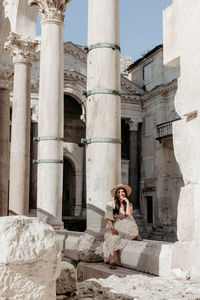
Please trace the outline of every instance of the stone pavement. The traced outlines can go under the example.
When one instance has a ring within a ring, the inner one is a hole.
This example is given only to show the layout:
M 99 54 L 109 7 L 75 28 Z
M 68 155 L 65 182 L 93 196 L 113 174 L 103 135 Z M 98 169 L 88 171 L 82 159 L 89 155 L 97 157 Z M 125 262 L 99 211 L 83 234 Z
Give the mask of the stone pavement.
M 56 298 L 62 300 L 66 299 L 75 300 L 82 299 L 87 300 L 91 299 L 100 300 L 108 299 L 115 300 L 113 299 L 128 300 L 182 300 L 180 299 L 189 300 L 200 300 L 200 282 L 196 282 L 189 280 L 167 279 L 163 277 L 159 277 L 123 268 L 119 268 L 116 270 L 111 270 L 112 275 L 106 278 L 102 278 L 96 279 L 92 278 L 78 283 L 78 291 L 76 295 L 72 296 L 63 296 Z M 92 264 L 99 274 L 104 271 L 104 275 L 109 272 L 108 265 L 100 264 Z

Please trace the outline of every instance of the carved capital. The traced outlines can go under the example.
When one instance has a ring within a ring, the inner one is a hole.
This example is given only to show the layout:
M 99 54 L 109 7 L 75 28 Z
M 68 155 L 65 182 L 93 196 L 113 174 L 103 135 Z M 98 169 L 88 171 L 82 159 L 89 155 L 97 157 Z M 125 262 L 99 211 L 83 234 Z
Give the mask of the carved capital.
M 38 123 L 38 117 L 39 113 L 38 109 L 38 105 L 34 104 L 35 105 L 31 105 L 31 120 L 37 123 Z
M 9 70 L 6 65 L 0 65 L 0 88 L 3 89 L 9 89 L 7 90 L 11 89 L 13 82 L 13 75 L 14 75 L 13 71 Z
M 29 0 L 29 5 L 38 5 L 40 9 L 41 13 L 41 20 L 42 22 L 47 21 L 57 21 L 64 22 L 64 14 L 66 9 L 66 5 L 72 0 Z
M 31 62 L 36 51 L 38 47 L 39 43 L 39 41 L 32 39 L 29 37 L 24 37 L 15 33 L 13 33 L 11 32 L 8 38 L 8 40 L 4 45 L 5 49 L 9 51 L 10 53 L 10 57 L 14 58 L 13 59 L 13 63 L 23 62 L 24 63 L 31 63 Z
M 126 122 L 129 126 L 129 131 L 137 131 L 138 129 L 138 121 L 137 120 L 129 119 L 131 120 L 126 120 Z

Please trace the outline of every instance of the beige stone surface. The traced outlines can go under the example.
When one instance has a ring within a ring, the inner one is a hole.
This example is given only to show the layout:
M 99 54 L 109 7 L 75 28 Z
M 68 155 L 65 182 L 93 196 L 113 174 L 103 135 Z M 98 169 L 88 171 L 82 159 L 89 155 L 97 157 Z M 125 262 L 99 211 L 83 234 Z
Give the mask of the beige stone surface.
M 182 119 L 173 125 L 173 137 L 175 157 L 182 173 L 185 186 L 181 190 L 178 206 L 178 231 L 178 243 L 175 245 L 173 255 L 173 267 L 178 268 L 191 273 L 191 278 L 196 279 L 200 279 L 200 273 L 199 268 L 200 264 L 199 253 L 200 249 L 199 240 L 199 217 L 200 213 L 199 196 L 200 191 L 199 172 L 200 161 L 199 142 L 200 121 L 199 112 L 199 95 L 200 91 L 199 80 L 200 73 L 198 67 L 200 60 L 199 51 L 200 43 L 196 38 L 199 34 L 200 30 L 199 23 L 199 15 L 200 3 L 193 0 L 189 2 L 186 0 L 176 0 L 164 11 L 164 61 L 167 65 L 179 68 L 179 72 L 178 89 L 175 98 L 175 107 Z M 188 65 L 188 57 L 192 57 L 191 63 Z
M 38 181 L 37 200 L 38 207 L 37 216 L 42 220 L 52 225 L 62 228 L 62 202 L 63 180 L 63 134 L 64 126 L 63 122 L 64 116 L 63 85 L 63 65 L 64 61 L 63 56 L 64 52 L 63 47 L 63 32 L 64 14 L 68 0 L 61 4 L 57 1 L 34 1 L 30 0 L 29 5 L 38 5 L 41 11 L 42 28 L 41 39 L 40 75 L 39 108 L 38 137 L 48 137 L 47 140 L 40 140 L 38 144 L 38 159 L 40 162 L 38 165 Z M 49 64 L 50 60 L 55 63 Z
M 60 271 L 60 266 L 61 256 L 58 250 L 55 233 L 53 229 L 48 225 L 43 223 L 36 218 L 31 218 L 19 216 L 13 216 L 11 217 L 4 217 L 0 218 L 0 299 L 8 299 L 13 300 L 17 299 L 38 300 L 55 300 L 56 294 L 56 288 L 55 283 Z
M 133 275 L 129 275 L 122 277 L 118 277 L 116 270 L 115 274 L 105 279 L 92 279 L 84 281 L 78 284 L 78 291 L 76 295 L 70 297 L 62 296 L 62 298 L 56 298 L 58 299 L 83 300 L 81 299 L 87 300 L 91 299 L 100 300 L 108 299 L 113 300 L 117 299 L 122 300 L 181 300 L 179 299 L 195 300 L 199 299 L 200 290 L 200 286 L 199 282 L 187 280 L 166 279 L 161 277 L 156 277 L 148 275 L 145 275 L 139 272 Z
M 9 123 L 10 115 L 9 106 L 10 108 L 9 99 L 9 95 L 10 95 L 9 91 L 0 87 L 0 129 L 1 127 L 0 134 L 0 216 L 6 216 L 8 213 L 8 191 L 9 171 Z
M 86 145 L 87 199 L 87 229 L 91 231 L 94 235 L 102 232 L 103 224 L 104 212 L 106 204 L 110 199 L 110 189 L 121 181 L 121 147 L 120 143 L 99 142 Z M 120 96 L 115 94 L 110 94 L 106 91 L 105 93 L 94 94 L 87 97 L 87 128 L 86 132 L 87 138 L 108 138 L 121 139 L 121 134 L 120 126 L 121 118 L 120 101 Z M 97 47 L 88 51 L 87 64 L 87 90 L 96 90 L 101 89 L 121 91 L 120 76 L 120 51 L 107 47 Z M 88 46 L 98 43 L 113 43 L 120 46 L 119 29 L 119 1 L 113 0 L 89 0 L 88 5 Z
M 59 278 L 57 278 L 56 283 L 56 293 L 59 294 L 65 294 L 71 292 L 75 292 L 77 289 L 77 274 L 76 270 L 73 265 L 67 262 L 63 261 L 61 263 L 61 272 Z

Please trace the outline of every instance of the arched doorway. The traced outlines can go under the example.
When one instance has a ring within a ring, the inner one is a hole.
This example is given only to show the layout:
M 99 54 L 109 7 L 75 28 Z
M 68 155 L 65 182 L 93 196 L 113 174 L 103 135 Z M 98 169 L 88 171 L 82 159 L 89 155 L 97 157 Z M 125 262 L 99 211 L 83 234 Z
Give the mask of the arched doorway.
M 74 98 L 72 96 L 65 94 L 64 97 L 64 151 L 63 186 L 63 206 L 62 213 L 64 225 L 65 229 L 71 230 L 84 231 L 85 229 L 86 218 L 85 217 L 85 204 L 86 200 L 85 193 L 85 155 L 84 146 L 81 142 L 81 138 L 85 138 L 85 124 L 82 118 L 83 113 L 81 104 Z
M 64 159 L 63 174 L 63 202 L 62 211 L 63 221 L 66 216 L 72 216 L 74 215 L 75 201 L 76 180 L 75 175 L 75 168 L 73 164 L 69 159 L 65 157 Z

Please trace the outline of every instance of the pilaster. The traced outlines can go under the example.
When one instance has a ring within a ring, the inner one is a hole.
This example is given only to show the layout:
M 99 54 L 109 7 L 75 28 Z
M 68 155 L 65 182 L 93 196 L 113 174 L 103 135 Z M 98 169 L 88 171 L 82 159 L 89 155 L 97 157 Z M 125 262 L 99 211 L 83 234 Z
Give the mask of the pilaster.
M 0 216 L 6 216 L 8 213 L 8 192 L 9 170 L 9 143 L 10 121 L 10 92 L 9 90 L 12 84 L 13 74 L 5 65 L 0 65 L 0 129 L 1 127 L 0 134 Z
M 38 45 L 38 41 L 34 40 L 29 37 L 25 37 L 11 32 L 5 45 L 5 49 L 9 51 L 14 63 L 14 79 L 13 98 L 12 121 L 11 142 L 10 163 L 10 167 L 9 208 L 11 214 L 28 215 L 29 199 L 29 184 L 30 162 L 30 72 L 31 62 Z
M 130 200 L 133 204 L 134 209 L 139 209 L 140 205 L 139 196 L 139 170 L 138 151 L 138 121 L 136 120 L 131 119 L 126 121 L 129 124 L 130 138 L 129 165 L 129 184 L 132 188 L 132 192 L 130 196 Z
M 63 181 L 63 147 L 64 113 L 63 86 L 64 82 L 63 77 L 64 72 L 63 68 L 64 62 L 63 38 L 64 16 L 67 4 L 70 0 L 30 0 L 29 5 L 38 5 L 41 13 L 41 41 L 40 64 L 40 79 L 39 102 L 38 141 L 38 158 L 37 162 L 38 166 L 37 213 L 37 216 L 42 220 L 50 224 L 56 228 L 63 228 L 62 217 L 62 203 Z

